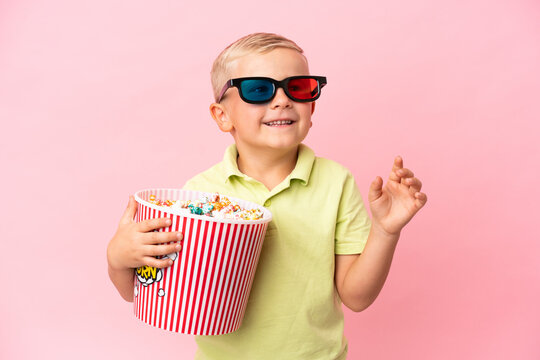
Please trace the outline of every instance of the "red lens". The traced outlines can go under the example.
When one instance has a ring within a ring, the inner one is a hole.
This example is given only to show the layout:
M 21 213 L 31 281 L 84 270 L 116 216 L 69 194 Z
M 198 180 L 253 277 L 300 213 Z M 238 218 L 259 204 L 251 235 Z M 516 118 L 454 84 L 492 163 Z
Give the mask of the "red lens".
M 292 97 L 301 100 L 311 99 L 317 96 L 319 91 L 318 84 L 317 80 L 312 78 L 304 78 L 300 79 L 293 79 L 288 82 L 288 91 Z

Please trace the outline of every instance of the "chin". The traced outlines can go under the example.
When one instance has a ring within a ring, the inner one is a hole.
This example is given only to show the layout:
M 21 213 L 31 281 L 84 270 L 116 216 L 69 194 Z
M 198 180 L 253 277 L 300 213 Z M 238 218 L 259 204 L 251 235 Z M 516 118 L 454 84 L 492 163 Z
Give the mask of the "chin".
M 272 144 L 268 144 L 268 147 L 275 150 L 290 150 L 297 149 L 301 142 L 291 142 L 293 143 L 288 143 Z

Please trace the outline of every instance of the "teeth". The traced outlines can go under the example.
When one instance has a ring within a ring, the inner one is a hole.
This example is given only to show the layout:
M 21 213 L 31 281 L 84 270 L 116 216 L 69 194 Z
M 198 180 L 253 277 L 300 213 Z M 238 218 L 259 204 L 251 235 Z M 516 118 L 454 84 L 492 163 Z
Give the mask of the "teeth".
M 292 124 L 292 121 L 285 120 L 283 121 L 279 120 L 281 121 L 274 121 L 267 123 L 265 125 L 272 126 L 288 125 Z

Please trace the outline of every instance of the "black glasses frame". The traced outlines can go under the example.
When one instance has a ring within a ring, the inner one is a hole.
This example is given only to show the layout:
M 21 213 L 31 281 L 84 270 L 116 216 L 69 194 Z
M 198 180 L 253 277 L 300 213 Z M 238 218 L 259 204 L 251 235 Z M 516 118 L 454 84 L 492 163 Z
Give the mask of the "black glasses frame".
M 222 90 L 218 99 L 217 104 L 221 101 L 226 91 L 232 87 L 237 87 L 239 91 L 239 94 L 242 100 L 248 103 L 255 104 L 261 104 L 269 102 L 275 97 L 278 88 L 282 88 L 287 96 L 292 100 L 298 102 L 311 102 L 317 100 L 320 96 L 322 87 L 324 87 L 327 83 L 326 77 L 320 76 L 311 76 L 294 76 L 286 78 L 280 81 L 266 77 L 247 77 L 231 79 L 227 81 Z M 243 94 L 241 88 L 241 83 L 246 80 L 266 80 L 272 83 L 274 87 L 273 95 L 269 99 L 262 101 L 255 101 L 246 99 Z M 287 86 L 290 81 L 297 79 L 312 79 L 316 80 L 318 85 L 316 91 L 317 95 L 313 98 L 307 99 L 298 99 L 292 96 L 289 92 Z

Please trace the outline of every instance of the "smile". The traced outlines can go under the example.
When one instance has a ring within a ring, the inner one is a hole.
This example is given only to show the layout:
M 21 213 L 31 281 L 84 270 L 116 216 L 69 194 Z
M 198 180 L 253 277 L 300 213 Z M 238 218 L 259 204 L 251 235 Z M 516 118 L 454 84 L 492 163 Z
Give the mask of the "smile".
M 288 120 L 275 120 L 277 121 L 272 121 L 265 123 L 264 124 L 268 126 L 277 126 L 290 125 L 295 122 L 294 121 Z

